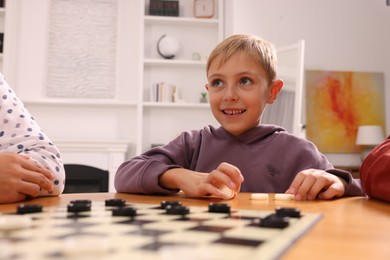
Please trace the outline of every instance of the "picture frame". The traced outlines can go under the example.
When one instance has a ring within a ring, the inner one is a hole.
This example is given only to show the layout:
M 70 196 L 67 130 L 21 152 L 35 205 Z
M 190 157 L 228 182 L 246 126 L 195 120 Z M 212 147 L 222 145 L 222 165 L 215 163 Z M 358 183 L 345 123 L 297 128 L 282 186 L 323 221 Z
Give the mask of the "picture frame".
M 212 18 L 215 14 L 215 0 L 194 0 L 193 3 L 193 13 L 194 17 L 199 18 Z

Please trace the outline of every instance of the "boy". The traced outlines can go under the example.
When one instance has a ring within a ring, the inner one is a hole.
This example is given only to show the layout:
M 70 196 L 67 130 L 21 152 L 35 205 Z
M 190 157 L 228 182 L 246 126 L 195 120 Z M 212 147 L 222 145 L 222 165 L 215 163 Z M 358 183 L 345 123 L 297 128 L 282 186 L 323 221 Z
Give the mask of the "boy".
M 18 202 L 32 197 L 43 196 L 55 196 L 61 194 L 64 188 L 65 172 L 59 151 L 42 131 L 36 122 L 31 116 L 22 103 L 8 85 L 0 73 L 0 180 L 0 203 L 9 203 Z
M 209 126 L 202 129 L 182 133 L 179 137 L 162 147 L 152 149 L 122 164 L 117 171 L 115 185 L 118 192 L 154 194 L 168 194 L 182 190 L 187 196 L 196 197 L 211 195 L 224 199 L 223 187 L 227 185 L 236 195 L 239 191 L 246 192 L 285 193 L 293 194 L 296 200 L 331 199 L 337 197 L 351 195 L 363 195 L 360 183 L 347 172 L 336 170 L 312 143 L 289 134 L 281 127 L 261 124 L 261 116 L 266 105 L 274 102 L 283 85 L 282 81 L 276 79 L 276 53 L 272 44 L 257 37 L 249 35 L 234 35 L 221 42 L 211 53 L 207 63 L 207 85 L 211 109 L 214 116 L 222 126 L 218 128 Z
M 369 154 L 364 160 L 361 167 L 359 172 L 363 188 L 369 197 L 390 202 L 390 134 L 386 140 L 373 149 Z

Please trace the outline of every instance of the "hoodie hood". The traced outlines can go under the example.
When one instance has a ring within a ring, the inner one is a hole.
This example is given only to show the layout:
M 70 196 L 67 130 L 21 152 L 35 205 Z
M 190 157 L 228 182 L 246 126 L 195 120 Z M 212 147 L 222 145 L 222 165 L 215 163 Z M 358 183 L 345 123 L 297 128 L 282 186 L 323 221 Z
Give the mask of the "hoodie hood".
M 215 137 L 223 139 L 227 139 L 225 137 L 234 138 L 246 144 L 256 143 L 257 142 L 262 141 L 266 139 L 271 135 L 277 132 L 288 132 L 284 128 L 276 125 L 268 124 L 262 124 L 250 129 L 242 134 L 238 136 L 234 136 L 225 130 L 223 127 L 215 128 L 213 126 L 209 126 L 204 129 L 205 130 L 211 132 Z

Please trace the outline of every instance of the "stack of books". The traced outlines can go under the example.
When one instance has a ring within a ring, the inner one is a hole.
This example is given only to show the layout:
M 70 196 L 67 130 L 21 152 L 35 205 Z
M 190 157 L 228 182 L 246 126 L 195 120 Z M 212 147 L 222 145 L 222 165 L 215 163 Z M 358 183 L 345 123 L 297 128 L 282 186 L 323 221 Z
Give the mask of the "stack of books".
M 149 15 L 164 16 L 179 16 L 179 1 L 177 0 L 150 0 L 149 11 Z
M 152 85 L 151 91 L 150 94 L 150 98 L 151 102 L 174 102 L 177 100 L 175 100 L 177 93 L 176 86 L 162 82 L 160 82 Z
M 0 33 L 0 53 L 3 53 L 3 47 L 4 37 L 4 33 Z

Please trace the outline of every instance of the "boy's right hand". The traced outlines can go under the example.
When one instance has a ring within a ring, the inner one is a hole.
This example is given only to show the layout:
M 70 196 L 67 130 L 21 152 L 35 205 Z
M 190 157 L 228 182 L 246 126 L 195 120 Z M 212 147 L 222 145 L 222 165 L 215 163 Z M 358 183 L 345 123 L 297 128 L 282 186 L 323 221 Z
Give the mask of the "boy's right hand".
M 223 198 L 224 194 L 220 188 L 226 186 L 232 190 L 236 195 L 240 190 L 241 184 L 244 180 L 243 176 L 238 168 L 228 163 L 221 163 L 217 168 L 209 173 L 196 172 L 179 168 L 171 169 L 165 172 L 160 178 L 160 185 L 166 188 L 173 189 L 181 189 L 188 197 L 201 197 L 211 195 L 219 198 Z
M 27 156 L 10 153 L 0 153 L 0 203 L 11 203 L 24 200 L 28 196 L 35 197 L 39 195 L 41 189 L 49 191 L 53 191 L 53 185 L 52 181 L 54 178 L 51 172 L 33 161 Z

